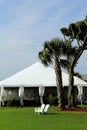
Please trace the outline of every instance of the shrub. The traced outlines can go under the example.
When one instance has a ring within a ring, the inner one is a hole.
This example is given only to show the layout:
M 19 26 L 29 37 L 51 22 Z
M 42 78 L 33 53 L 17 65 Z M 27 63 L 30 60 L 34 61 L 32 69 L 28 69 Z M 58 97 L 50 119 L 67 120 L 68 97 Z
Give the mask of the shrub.
M 48 101 L 50 105 L 54 105 L 54 98 L 52 94 L 49 94 Z
M 15 104 L 15 97 L 13 97 L 11 96 L 7 101 L 7 106 L 14 106 Z

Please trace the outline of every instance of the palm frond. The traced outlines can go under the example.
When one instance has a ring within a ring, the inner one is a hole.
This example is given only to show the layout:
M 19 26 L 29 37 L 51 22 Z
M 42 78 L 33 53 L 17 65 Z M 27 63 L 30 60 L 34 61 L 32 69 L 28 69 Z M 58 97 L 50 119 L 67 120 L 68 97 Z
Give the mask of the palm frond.
M 61 67 L 66 69 L 67 67 L 67 61 L 65 59 L 61 59 L 60 61 Z

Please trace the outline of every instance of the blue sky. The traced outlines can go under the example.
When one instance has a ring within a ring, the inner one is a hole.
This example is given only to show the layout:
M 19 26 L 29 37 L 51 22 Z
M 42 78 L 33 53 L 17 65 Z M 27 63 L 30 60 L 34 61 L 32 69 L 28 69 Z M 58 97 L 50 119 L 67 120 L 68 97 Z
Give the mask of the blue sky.
M 66 27 L 71 23 L 84 19 L 87 14 L 87 0 L 72 0 L 74 1 L 68 0 L 40 0 L 0 0 L 0 78 L 1 80 L 8 77 L 25 68 L 33 64 L 38 61 L 39 61 L 38 57 L 38 53 L 42 48 L 43 43 L 47 40 L 51 40 L 52 38 L 57 37 L 57 36 L 62 37 L 62 35 L 59 28 Z M 77 71 L 84 74 L 87 74 L 87 50 L 81 57 L 78 63 L 76 70 Z

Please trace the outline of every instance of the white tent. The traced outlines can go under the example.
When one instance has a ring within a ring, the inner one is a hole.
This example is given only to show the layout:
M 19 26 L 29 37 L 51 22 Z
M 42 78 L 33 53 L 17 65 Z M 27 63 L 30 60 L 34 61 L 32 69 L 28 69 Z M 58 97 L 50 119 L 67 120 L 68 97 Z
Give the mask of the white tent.
M 0 86 L 1 88 L 8 87 L 8 88 L 11 87 L 11 88 L 14 87 L 18 87 L 19 89 L 19 95 L 22 94 L 20 95 L 24 95 L 24 87 L 40 87 L 40 92 L 42 89 L 43 93 L 44 93 L 43 89 L 44 91 L 43 87 L 55 87 L 56 85 L 56 79 L 55 70 L 51 67 L 46 67 L 39 62 L 38 62 L 33 65 L 23 70 L 8 78 L 0 82 Z M 77 86 L 78 86 L 78 90 L 80 90 L 81 90 L 82 86 L 87 86 L 87 82 L 84 81 L 77 77 L 74 77 L 74 85 Z M 69 77 L 68 74 L 67 74 L 63 72 L 62 71 L 62 76 L 63 86 L 67 86 L 69 85 L 68 81 Z M 19 99 L 21 100 L 21 104 L 23 104 L 22 99 L 23 101 L 23 96 Z M 42 100 L 42 96 L 44 96 L 40 94 L 41 98 L 42 103 L 43 102 Z M 21 88 L 23 88 L 23 93 L 21 90 L 20 92 Z M 79 91 L 79 95 L 81 95 L 80 92 L 81 91 Z
M 23 70 L 8 78 L 0 82 L 0 88 L 1 86 L 6 87 L 21 87 L 19 86 L 26 87 L 33 87 L 46 86 L 44 87 L 49 86 L 56 86 L 56 79 L 55 70 L 51 67 L 46 67 L 39 62 L 38 62 L 33 65 Z M 74 77 L 74 85 L 76 86 L 80 85 L 83 86 L 87 86 L 87 82 L 84 81 L 76 77 Z M 68 86 L 68 74 L 67 74 L 63 72 L 62 73 L 63 86 Z

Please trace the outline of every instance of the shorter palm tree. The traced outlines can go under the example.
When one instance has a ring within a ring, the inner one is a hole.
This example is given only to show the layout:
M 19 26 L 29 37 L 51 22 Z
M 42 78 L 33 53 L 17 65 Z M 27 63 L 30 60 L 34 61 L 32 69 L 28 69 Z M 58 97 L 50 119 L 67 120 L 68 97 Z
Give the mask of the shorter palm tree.
M 47 66 L 52 63 L 54 63 L 54 67 L 56 76 L 57 93 L 58 99 L 58 104 L 60 109 L 64 109 L 65 107 L 63 96 L 63 92 L 62 77 L 60 63 L 61 62 L 61 58 L 60 58 L 63 53 L 62 50 L 63 52 L 63 41 L 61 39 L 57 38 L 53 39 L 51 41 L 47 41 L 44 43 L 44 47 L 42 51 L 40 52 L 39 53 L 39 57 L 42 63 Z

